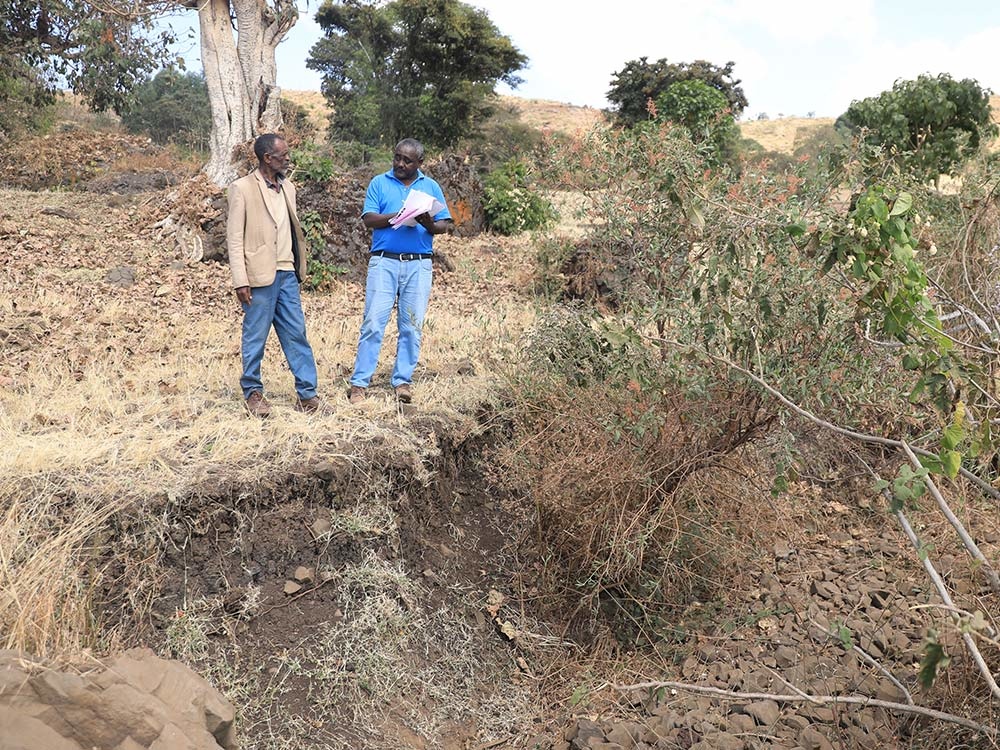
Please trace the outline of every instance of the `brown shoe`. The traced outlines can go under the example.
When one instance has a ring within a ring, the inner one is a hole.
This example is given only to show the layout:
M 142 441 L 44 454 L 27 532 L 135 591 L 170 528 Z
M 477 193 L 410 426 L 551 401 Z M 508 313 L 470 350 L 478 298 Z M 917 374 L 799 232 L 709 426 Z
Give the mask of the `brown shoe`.
M 410 384 L 406 383 L 402 383 L 394 388 L 396 396 L 400 402 L 408 404 L 412 401 L 412 392 Z
M 297 399 L 295 406 L 296 410 L 304 413 L 313 414 L 318 414 L 327 415 L 332 413 L 331 407 L 318 397 L 313 397 L 308 399 Z
M 353 405 L 357 405 L 363 402 L 367 398 L 366 390 L 364 387 L 352 385 L 348 395 L 349 402 Z
M 271 412 L 271 406 L 260 391 L 253 391 L 245 402 L 245 408 L 249 415 L 259 418 L 265 418 L 269 416 Z

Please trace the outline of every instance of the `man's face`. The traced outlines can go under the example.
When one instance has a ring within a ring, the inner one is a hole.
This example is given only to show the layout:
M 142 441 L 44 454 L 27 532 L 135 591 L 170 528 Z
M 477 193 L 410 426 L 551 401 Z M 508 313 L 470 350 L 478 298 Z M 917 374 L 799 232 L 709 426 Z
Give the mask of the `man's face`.
M 265 160 L 268 165 L 275 173 L 277 177 L 284 178 L 289 170 L 290 164 L 290 151 L 285 141 L 279 139 L 274 142 L 274 146 L 270 152 L 265 154 Z
M 418 169 L 422 163 L 422 160 L 418 159 L 416 149 L 410 146 L 400 146 L 396 148 L 393 157 L 393 175 L 401 181 L 407 182 L 413 179 L 416 175 Z

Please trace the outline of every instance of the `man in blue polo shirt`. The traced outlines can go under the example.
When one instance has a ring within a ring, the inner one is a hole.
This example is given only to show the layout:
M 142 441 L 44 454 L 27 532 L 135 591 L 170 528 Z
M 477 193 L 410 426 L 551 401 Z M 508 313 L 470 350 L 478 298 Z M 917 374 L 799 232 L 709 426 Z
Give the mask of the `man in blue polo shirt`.
M 367 189 L 362 215 L 365 226 L 374 231 L 368 269 L 364 312 L 354 370 L 350 382 L 349 400 L 355 404 L 362 402 L 376 366 L 386 327 L 393 308 L 397 304 L 398 345 L 391 383 L 400 402 L 409 403 L 412 397 L 411 379 L 419 357 L 422 328 L 431 290 L 433 235 L 452 231 L 453 222 L 446 206 L 434 215 L 426 212 L 416 217 L 416 226 L 393 227 L 391 221 L 400 211 L 410 190 L 419 190 L 445 204 L 443 193 L 438 183 L 420 171 L 424 156 L 424 147 L 415 139 L 404 139 L 395 147 L 392 169 L 373 178 Z

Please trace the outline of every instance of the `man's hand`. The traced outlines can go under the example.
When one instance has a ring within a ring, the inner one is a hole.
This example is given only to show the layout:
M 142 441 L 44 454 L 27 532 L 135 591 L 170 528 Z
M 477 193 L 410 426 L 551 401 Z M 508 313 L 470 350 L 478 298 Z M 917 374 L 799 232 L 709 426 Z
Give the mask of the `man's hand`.
M 252 301 L 251 287 L 247 286 L 235 288 L 236 295 L 240 303 L 244 305 L 250 305 Z
M 429 232 L 433 234 L 435 230 L 433 218 L 428 211 L 415 217 L 415 220 Z

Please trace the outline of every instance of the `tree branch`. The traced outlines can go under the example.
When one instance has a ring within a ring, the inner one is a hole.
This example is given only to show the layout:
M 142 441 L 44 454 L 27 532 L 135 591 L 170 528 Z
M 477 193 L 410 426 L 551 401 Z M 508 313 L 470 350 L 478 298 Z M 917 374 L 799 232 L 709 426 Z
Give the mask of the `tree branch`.
M 956 724 L 993 738 L 1000 737 L 1000 730 L 976 722 L 957 715 L 921 706 L 882 700 L 859 695 L 805 695 L 733 691 L 707 686 L 703 686 L 673 681 L 639 683 L 630 685 L 611 684 L 614 689 L 624 692 L 639 690 L 655 690 L 666 688 L 706 695 L 732 700 L 771 700 L 781 703 L 795 703 L 804 702 L 839 705 L 850 704 L 884 709 L 896 712 L 923 716 L 944 722 Z
M 1000 595 L 1000 577 L 987 559 L 983 554 L 962 523 L 953 512 L 929 474 L 924 476 L 924 482 L 941 511 L 957 533 L 966 549 L 973 558 L 978 561 L 985 573 L 994 593 Z M 919 460 L 904 439 L 902 446 L 913 467 L 918 470 L 922 468 Z

